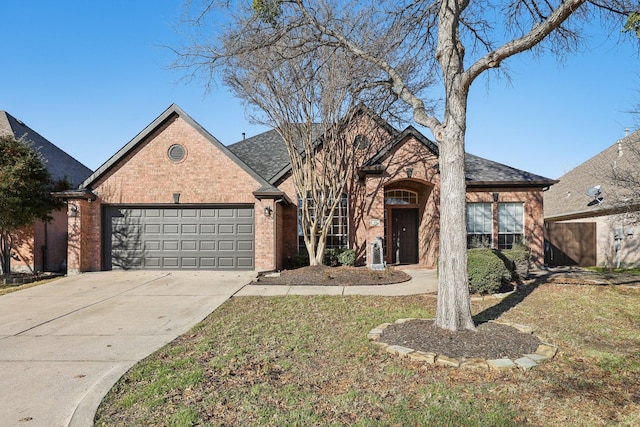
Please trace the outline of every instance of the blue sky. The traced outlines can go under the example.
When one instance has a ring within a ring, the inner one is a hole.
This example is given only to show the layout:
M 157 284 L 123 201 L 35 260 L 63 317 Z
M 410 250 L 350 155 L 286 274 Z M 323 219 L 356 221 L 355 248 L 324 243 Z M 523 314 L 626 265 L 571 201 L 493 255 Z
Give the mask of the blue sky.
M 162 45 L 175 45 L 179 39 L 173 27 L 182 11 L 182 0 L 114 0 L 74 1 L 23 0 L 1 2 L 0 40 L 4 41 L 0 70 L 0 109 L 8 112 L 92 169 L 96 169 L 173 103 L 177 104 L 225 145 L 239 141 L 244 131 L 249 137 L 266 129 L 248 123 L 241 103 L 220 86 L 206 95 L 201 82 L 180 82 L 181 72 L 168 69 L 173 57 Z M 468 116 L 467 151 L 477 155 L 551 178 L 557 178 L 624 136 L 624 128 L 635 130 L 638 119 L 627 112 L 640 102 L 640 64 L 635 46 L 616 45 L 616 41 L 600 38 L 592 39 L 586 52 L 569 57 L 561 66 L 552 58 L 533 59 L 528 55 L 508 62 L 512 80 L 478 80 L 470 93 Z

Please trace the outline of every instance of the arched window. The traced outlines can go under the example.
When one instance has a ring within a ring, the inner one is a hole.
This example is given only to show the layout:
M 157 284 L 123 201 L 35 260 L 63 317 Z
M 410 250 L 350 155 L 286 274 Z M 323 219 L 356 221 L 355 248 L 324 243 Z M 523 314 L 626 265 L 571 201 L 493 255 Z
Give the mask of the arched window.
M 389 190 L 385 192 L 385 205 L 414 205 L 418 204 L 418 196 L 417 192 L 412 191 L 408 190 Z

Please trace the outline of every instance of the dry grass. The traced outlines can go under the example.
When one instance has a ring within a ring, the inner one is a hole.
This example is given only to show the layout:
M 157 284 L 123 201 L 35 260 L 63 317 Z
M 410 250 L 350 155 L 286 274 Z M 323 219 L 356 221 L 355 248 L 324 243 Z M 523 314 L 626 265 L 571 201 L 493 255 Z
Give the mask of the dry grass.
M 56 280 L 60 277 L 53 277 L 55 278 L 50 278 L 33 282 L 27 284 L 19 285 L 0 285 L 0 296 L 14 292 L 48 283 Z
M 544 284 L 501 302 L 487 300 L 472 303 L 479 318 L 495 318 L 535 326 L 538 335 L 561 347 L 555 359 L 530 371 L 497 372 L 460 370 L 416 363 L 385 354 L 366 341 L 366 334 L 374 325 L 404 317 L 433 317 L 435 310 L 435 299 L 423 296 L 399 297 L 244 297 L 231 299 L 196 328 L 140 363 L 124 376 L 104 400 L 96 417 L 96 426 L 160 425 L 164 426 L 215 425 L 362 425 L 505 426 L 509 425 L 558 426 L 640 425 L 640 290 L 609 286 L 568 286 Z

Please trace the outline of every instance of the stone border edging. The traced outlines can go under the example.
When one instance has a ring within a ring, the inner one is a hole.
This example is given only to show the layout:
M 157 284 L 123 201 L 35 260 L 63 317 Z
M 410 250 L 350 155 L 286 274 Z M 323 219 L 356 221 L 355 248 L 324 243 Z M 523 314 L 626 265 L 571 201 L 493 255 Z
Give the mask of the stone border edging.
M 515 368 L 519 368 L 526 371 L 534 368 L 543 361 L 552 359 L 556 355 L 558 347 L 548 343 L 542 342 L 533 354 L 525 354 L 521 357 L 515 360 L 509 359 L 494 359 L 486 360 L 482 358 L 454 358 L 432 352 L 428 352 L 420 351 L 397 345 L 390 345 L 381 341 L 380 338 L 386 328 L 393 323 L 384 323 L 370 330 L 367 336 L 369 341 L 389 353 L 403 357 L 407 357 L 413 361 L 424 362 L 443 366 L 460 368 L 477 369 L 509 370 Z M 512 327 L 523 333 L 529 333 L 533 334 L 533 329 L 529 326 L 505 322 L 501 322 L 490 320 L 491 322 Z M 415 320 L 435 320 L 433 319 L 404 318 L 396 320 L 395 324 L 400 324 Z

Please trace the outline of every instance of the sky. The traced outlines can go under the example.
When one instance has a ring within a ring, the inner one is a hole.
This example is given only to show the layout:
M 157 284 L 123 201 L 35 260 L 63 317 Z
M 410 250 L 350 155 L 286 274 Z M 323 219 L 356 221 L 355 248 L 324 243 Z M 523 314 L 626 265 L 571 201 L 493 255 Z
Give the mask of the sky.
M 183 0 L 23 0 L 0 2 L 2 53 L 0 60 L 0 110 L 5 110 L 94 171 L 174 103 L 225 145 L 240 141 L 244 132 L 249 138 L 268 129 L 248 123 L 243 104 L 220 85 L 207 93 L 201 81 L 186 82 L 184 72 L 169 68 L 175 56 L 165 46 L 177 46 L 181 39 L 175 27 L 183 10 Z M 640 117 L 629 113 L 640 101 L 640 61 L 636 47 L 629 43 L 620 45 L 616 37 L 608 39 L 601 35 L 592 38 L 583 52 L 568 57 L 561 64 L 549 55 L 536 59 L 528 54 L 509 60 L 510 80 L 493 78 L 477 80 L 472 87 L 469 100 L 466 150 L 472 154 L 555 179 L 624 137 L 625 129 L 636 130 Z

